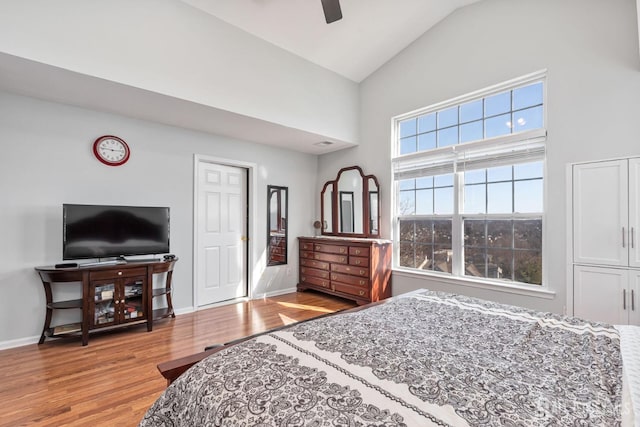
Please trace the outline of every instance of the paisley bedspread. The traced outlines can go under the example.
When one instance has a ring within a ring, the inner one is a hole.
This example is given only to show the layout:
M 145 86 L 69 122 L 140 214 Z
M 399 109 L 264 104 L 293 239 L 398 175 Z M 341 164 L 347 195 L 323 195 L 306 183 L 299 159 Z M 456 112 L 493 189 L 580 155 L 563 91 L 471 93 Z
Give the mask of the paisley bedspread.
M 622 404 L 622 364 L 619 332 L 612 326 L 449 294 L 420 290 L 364 310 L 327 317 L 303 323 L 238 344 L 206 358 L 175 381 L 149 409 L 139 426 L 479 426 L 619 426 L 629 406 Z

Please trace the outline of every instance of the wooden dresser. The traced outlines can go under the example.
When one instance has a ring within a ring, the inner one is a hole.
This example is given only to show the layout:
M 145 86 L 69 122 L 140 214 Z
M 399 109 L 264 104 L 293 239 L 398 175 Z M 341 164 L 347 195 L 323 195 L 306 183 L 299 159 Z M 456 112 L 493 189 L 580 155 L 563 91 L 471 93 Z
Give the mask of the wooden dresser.
M 312 289 L 354 300 L 359 304 L 364 304 L 384 299 L 391 296 L 391 262 L 392 254 L 390 241 L 374 239 L 359 239 L 316 237 L 299 237 L 300 273 L 297 288 L 300 291 Z

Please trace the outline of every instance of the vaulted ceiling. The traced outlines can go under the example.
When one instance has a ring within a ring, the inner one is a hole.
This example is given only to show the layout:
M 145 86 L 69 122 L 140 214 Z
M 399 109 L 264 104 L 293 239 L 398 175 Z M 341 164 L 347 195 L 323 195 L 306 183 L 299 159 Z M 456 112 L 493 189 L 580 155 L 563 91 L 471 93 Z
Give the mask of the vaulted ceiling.
M 360 82 L 416 39 L 456 9 L 480 0 L 341 0 L 343 19 L 326 25 L 321 0 L 181 0 L 184 2 L 312 62 L 322 66 L 356 82 Z

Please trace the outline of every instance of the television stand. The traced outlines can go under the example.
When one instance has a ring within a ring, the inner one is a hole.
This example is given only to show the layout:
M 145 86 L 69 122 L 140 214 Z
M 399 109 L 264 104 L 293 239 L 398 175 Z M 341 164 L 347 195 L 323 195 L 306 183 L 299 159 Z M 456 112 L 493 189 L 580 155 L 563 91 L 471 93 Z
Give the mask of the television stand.
M 166 261 L 131 261 L 123 263 L 117 260 L 112 263 L 89 263 L 70 268 L 57 268 L 50 266 L 35 268 L 42 281 L 46 298 L 46 315 L 39 344 L 43 344 L 46 338 L 77 336 L 81 336 L 83 346 L 87 346 L 89 334 L 97 331 L 118 328 L 135 324 L 147 324 L 147 331 L 152 331 L 154 320 L 169 317 L 175 318 L 171 297 L 173 269 L 178 258 Z M 81 298 L 72 300 L 53 301 L 52 286 L 73 282 L 81 284 Z M 59 309 L 79 309 L 81 313 L 81 322 L 51 326 L 53 311 Z M 153 275 L 166 272 L 165 287 L 153 288 Z M 166 308 L 153 309 L 153 300 L 158 297 L 166 299 Z
M 126 264 L 127 260 L 122 260 L 119 259 L 115 260 L 110 260 L 100 261 L 85 263 L 79 265 L 80 267 L 84 267 L 99 266 L 103 265 L 105 266 L 109 265 Z
M 131 259 L 129 260 L 123 257 L 122 260 L 127 263 L 136 262 L 157 262 L 162 260 L 163 259 L 159 257 L 157 258 L 151 258 L 135 259 Z

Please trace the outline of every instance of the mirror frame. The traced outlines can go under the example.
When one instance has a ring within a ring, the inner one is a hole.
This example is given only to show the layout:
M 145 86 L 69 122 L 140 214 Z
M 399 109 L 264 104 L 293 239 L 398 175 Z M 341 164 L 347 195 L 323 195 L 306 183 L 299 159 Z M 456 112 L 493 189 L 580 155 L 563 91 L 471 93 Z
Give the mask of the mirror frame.
M 266 247 L 267 255 L 267 266 L 283 265 L 288 263 L 288 187 L 269 185 L 267 187 L 267 243 Z M 271 208 L 272 196 L 276 196 L 278 205 L 276 210 L 279 211 L 277 228 L 272 230 L 271 217 Z M 274 247 L 273 237 L 278 238 L 278 244 Z M 284 235 L 272 236 L 272 231 L 279 233 Z M 285 197 L 284 206 L 282 206 L 282 193 Z M 283 252 L 280 254 L 274 252 Z
M 380 186 L 377 178 L 373 175 L 365 175 L 359 166 L 351 166 L 340 169 L 335 180 L 329 181 L 325 183 L 321 192 L 321 221 L 322 225 L 321 230 L 322 235 L 349 237 L 378 238 L 380 234 L 379 226 L 380 222 Z M 362 220 L 363 228 L 362 233 L 345 233 L 335 230 L 340 223 L 340 213 L 338 207 L 340 202 L 339 197 L 338 183 L 342 174 L 352 170 L 358 171 L 362 180 Z M 376 186 L 375 192 L 378 196 L 377 211 L 374 216 L 377 219 L 378 229 L 375 233 L 371 231 L 372 216 L 370 210 L 369 185 L 369 180 L 373 180 Z M 325 193 L 331 190 L 331 218 L 325 218 Z M 329 224 L 331 224 L 331 228 L 329 231 Z

